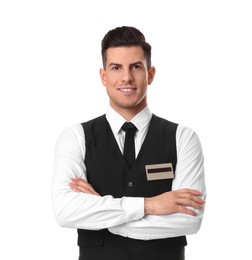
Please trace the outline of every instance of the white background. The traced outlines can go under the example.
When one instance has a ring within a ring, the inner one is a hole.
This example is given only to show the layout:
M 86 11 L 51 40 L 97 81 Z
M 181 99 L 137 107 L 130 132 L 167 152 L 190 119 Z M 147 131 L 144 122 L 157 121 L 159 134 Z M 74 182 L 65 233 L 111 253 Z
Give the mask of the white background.
M 93 118 L 106 112 L 108 101 L 105 90 L 100 81 L 98 72 L 101 65 L 100 42 L 107 30 L 123 25 L 135 26 L 143 32 L 153 48 L 153 63 L 157 71 L 156 77 L 149 89 L 149 104 L 152 111 L 158 115 L 192 128 L 199 134 L 204 150 L 207 187 L 208 194 L 204 221 L 198 234 L 187 237 L 189 244 L 186 250 L 187 260 L 230 259 L 252 259 L 250 246 L 251 224 L 251 172 L 252 127 L 251 123 L 252 51 L 252 15 L 251 1 L 214 0 L 210 1 L 157 1 L 141 0 L 114 1 L 110 0 L 74 1 L 57 0 L 31 1 L 1 0 L 0 5 L 0 145 L 0 171 L 1 177 L 0 200 L 0 232 L 1 240 L 0 259 L 50 259 L 70 260 L 78 257 L 76 230 L 61 228 L 57 225 L 52 211 L 50 190 L 53 171 L 53 158 L 55 143 L 62 130 L 67 126 Z

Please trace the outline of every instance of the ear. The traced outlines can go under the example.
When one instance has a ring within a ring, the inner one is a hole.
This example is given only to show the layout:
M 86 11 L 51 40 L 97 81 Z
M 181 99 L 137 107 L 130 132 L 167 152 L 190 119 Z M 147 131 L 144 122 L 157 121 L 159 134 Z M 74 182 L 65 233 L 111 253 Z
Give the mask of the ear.
M 100 72 L 99 70 L 101 80 L 103 85 L 106 86 L 106 74 L 105 76 L 106 73 L 104 69 L 102 68 L 100 68 Z
M 150 85 L 154 79 L 154 78 L 156 71 L 155 67 L 153 66 L 149 68 L 151 69 L 148 70 L 148 85 Z

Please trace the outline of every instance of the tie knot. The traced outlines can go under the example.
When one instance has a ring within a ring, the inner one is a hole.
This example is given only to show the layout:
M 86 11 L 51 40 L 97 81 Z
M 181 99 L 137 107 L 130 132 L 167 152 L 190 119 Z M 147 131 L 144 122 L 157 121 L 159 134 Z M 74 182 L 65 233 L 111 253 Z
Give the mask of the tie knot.
M 133 123 L 129 122 L 125 122 L 122 126 L 123 127 L 121 127 L 123 131 L 127 131 L 136 132 L 137 128 L 136 127 Z

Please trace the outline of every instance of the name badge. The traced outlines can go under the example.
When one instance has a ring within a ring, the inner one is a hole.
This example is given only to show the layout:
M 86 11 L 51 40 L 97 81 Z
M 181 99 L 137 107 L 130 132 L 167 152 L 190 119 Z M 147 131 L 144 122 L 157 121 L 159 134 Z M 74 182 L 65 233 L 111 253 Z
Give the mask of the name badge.
M 173 179 L 174 177 L 173 169 L 172 164 L 173 163 L 164 163 L 162 164 L 157 164 L 147 165 L 145 166 L 147 179 L 149 181 L 156 180 L 169 179 Z

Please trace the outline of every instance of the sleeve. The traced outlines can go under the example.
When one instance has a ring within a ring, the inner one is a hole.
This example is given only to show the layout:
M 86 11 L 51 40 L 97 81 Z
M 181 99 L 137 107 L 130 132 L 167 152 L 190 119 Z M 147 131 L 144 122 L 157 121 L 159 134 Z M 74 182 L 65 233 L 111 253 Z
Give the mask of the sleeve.
M 52 201 L 54 213 L 58 224 L 63 227 L 76 228 L 95 230 L 111 227 L 139 219 L 144 216 L 144 199 L 127 197 L 116 199 L 111 196 L 104 196 L 102 197 L 94 195 L 74 192 L 69 186 L 70 178 L 75 178 L 79 177 L 86 180 L 86 167 L 84 163 L 85 151 L 85 141 L 84 132 L 82 126 L 79 124 L 69 127 L 67 127 L 58 138 L 55 149 L 54 162 L 54 173 L 52 183 Z
M 204 174 L 204 159 L 200 141 L 196 133 L 191 129 L 179 125 L 176 136 L 177 148 L 177 159 L 176 175 L 173 184 L 172 189 L 175 190 L 186 188 L 196 189 L 202 191 L 202 198 L 205 199 L 206 195 L 205 179 Z M 148 215 L 141 219 L 127 224 L 128 228 L 130 228 L 133 233 L 138 234 L 142 233 L 147 239 L 155 239 L 169 237 L 173 237 L 197 233 L 200 228 L 203 217 L 204 210 L 197 210 L 198 215 L 194 216 L 178 213 L 162 216 Z

